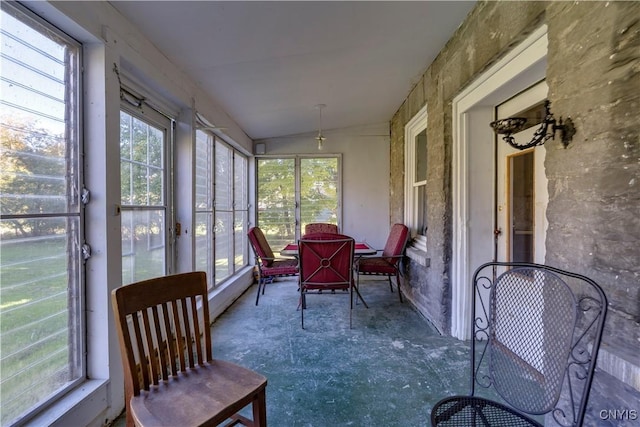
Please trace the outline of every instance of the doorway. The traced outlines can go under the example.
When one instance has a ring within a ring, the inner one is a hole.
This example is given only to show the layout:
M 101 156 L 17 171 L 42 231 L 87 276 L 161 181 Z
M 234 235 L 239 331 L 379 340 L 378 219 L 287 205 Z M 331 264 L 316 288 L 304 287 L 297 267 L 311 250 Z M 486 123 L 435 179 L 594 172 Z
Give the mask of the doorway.
M 497 252 L 501 236 L 496 241 L 496 231 L 501 220 L 497 211 L 499 190 L 494 184 L 499 161 L 502 155 L 496 151 L 504 142 L 496 143 L 496 138 L 488 124 L 496 118 L 496 106 L 503 104 L 545 79 L 547 52 L 547 28 L 545 24 L 532 32 L 527 38 L 481 75 L 453 99 L 453 129 L 452 200 L 453 222 L 451 280 L 451 334 L 460 339 L 469 339 L 471 328 L 471 302 L 470 283 L 473 273 L 478 266 L 499 256 Z M 544 250 L 534 243 L 534 259 L 544 259 Z M 543 167 L 544 157 L 536 155 L 533 160 L 533 168 Z M 545 226 L 536 227 L 536 231 L 542 234 L 534 240 L 544 242 Z M 540 100 L 546 99 L 546 85 L 541 90 L 543 94 Z M 545 213 L 542 205 L 538 211 Z

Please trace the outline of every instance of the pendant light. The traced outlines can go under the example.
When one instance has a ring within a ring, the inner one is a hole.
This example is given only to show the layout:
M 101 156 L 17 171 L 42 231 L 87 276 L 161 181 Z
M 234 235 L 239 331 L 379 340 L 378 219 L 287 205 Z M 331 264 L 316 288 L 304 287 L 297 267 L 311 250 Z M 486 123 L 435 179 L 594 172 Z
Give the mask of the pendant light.
M 319 121 L 318 134 L 316 138 L 315 138 L 318 143 L 318 150 L 323 150 L 323 144 L 326 138 L 322 135 L 322 109 L 326 107 L 326 104 L 318 104 L 314 107 L 319 110 Z

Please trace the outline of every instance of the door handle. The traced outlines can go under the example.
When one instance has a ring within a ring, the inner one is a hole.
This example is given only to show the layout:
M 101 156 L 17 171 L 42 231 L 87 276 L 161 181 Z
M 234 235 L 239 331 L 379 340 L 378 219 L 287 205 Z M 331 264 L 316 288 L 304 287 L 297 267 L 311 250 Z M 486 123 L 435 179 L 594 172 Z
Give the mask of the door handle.
M 498 228 L 494 230 L 494 235 L 497 237 L 501 235 L 502 233 L 502 232 L 501 228 Z

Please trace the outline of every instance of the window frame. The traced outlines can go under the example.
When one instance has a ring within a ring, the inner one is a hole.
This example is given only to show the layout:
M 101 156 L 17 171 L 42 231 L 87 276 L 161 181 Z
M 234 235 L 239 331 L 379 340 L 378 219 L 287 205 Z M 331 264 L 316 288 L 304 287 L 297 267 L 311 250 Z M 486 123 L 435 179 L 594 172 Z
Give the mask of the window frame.
M 249 157 L 241 152 L 218 135 L 207 129 L 208 125 L 199 121 L 194 138 L 194 152 L 198 149 L 197 144 L 201 141 L 207 144 L 207 156 L 208 162 L 206 183 L 199 184 L 196 172 L 194 172 L 194 187 L 201 185 L 209 186 L 206 190 L 206 207 L 202 208 L 196 204 L 200 201 L 194 188 L 194 215 L 196 227 L 198 227 L 197 214 L 207 214 L 211 215 L 210 229 L 206 232 L 212 237 L 205 241 L 207 246 L 203 248 L 207 253 L 205 270 L 207 274 L 209 290 L 214 289 L 233 277 L 239 271 L 249 264 L 247 234 L 248 229 L 249 211 L 248 185 L 249 181 Z M 222 208 L 217 201 L 220 184 L 216 178 L 216 171 L 217 159 L 219 149 L 230 150 L 230 172 L 226 190 L 231 199 L 229 205 Z M 221 258 L 216 243 L 216 239 L 224 237 L 217 232 L 216 226 L 217 221 L 223 212 L 231 215 L 231 234 L 227 236 L 230 250 L 224 255 L 228 263 L 227 273 L 221 278 L 216 263 Z M 238 177 L 236 176 L 238 161 L 243 162 L 244 166 L 243 175 L 239 178 L 244 184 L 244 200 L 237 201 L 237 191 Z M 194 264 L 199 260 L 197 241 L 194 246 Z M 208 137 L 206 141 L 198 139 L 198 132 Z M 237 221 L 239 213 L 244 220 Z
M 260 176 L 260 169 L 259 164 L 260 160 L 293 160 L 294 174 L 294 212 L 295 240 L 300 238 L 302 234 L 302 197 L 301 193 L 302 181 L 302 160 L 311 159 L 327 158 L 336 160 L 337 175 L 336 192 L 336 225 L 341 228 L 343 212 L 343 180 L 342 165 L 343 163 L 342 154 L 300 154 L 296 155 L 265 155 L 255 156 L 255 168 L 256 172 L 255 176 L 256 208 L 253 223 L 260 226 L 259 217 L 260 196 L 259 191 L 260 184 L 259 180 Z
M 83 126 L 83 44 L 67 33 L 17 2 L 1 2 L 2 13 L 7 13 L 30 28 L 50 39 L 66 45 L 68 50 L 65 54 L 64 92 L 65 114 L 65 150 L 72 153 L 68 165 L 72 166 L 68 171 L 66 199 L 67 207 L 77 205 L 75 209 L 58 212 L 31 213 L 22 215 L 2 215 L 2 219 L 35 219 L 58 218 L 77 219 L 74 232 L 73 226 L 64 234 L 71 246 L 63 263 L 67 270 L 67 281 L 73 276 L 76 285 L 71 287 L 68 282 L 67 300 L 69 344 L 75 343 L 75 348 L 69 351 L 69 355 L 76 363 L 76 377 L 30 407 L 15 418 L 11 422 L 18 425 L 27 423 L 47 410 L 52 404 L 65 398 L 71 391 L 87 381 L 88 364 L 87 357 L 87 338 L 85 262 L 90 256 L 90 248 L 85 241 L 85 208 L 89 200 L 89 193 L 85 188 L 83 162 L 84 153 Z
M 119 208 L 121 219 L 124 212 L 139 212 L 159 210 L 164 209 L 164 270 L 161 274 L 170 274 L 175 271 L 174 236 L 175 211 L 173 200 L 173 150 L 175 138 L 175 120 L 169 116 L 153 108 L 142 101 L 137 105 L 131 102 L 131 97 L 121 97 L 120 112 L 124 112 L 136 119 L 158 128 L 164 132 L 162 167 L 163 167 L 163 180 L 162 203 L 157 205 L 128 205 L 123 203 L 121 198 Z M 123 276 L 123 284 L 133 283 L 138 280 L 125 281 Z M 122 153 L 120 153 L 120 165 L 122 168 Z M 124 263 L 122 274 L 124 272 Z
M 420 133 L 426 132 L 428 115 L 427 110 L 427 105 L 424 105 L 405 126 L 405 188 L 404 203 L 405 201 L 404 218 L 405 224 L 409 227 L 412 239 L 412 245 L 418 249 L 427 252 L 426 234 L 426 230 L 418 230 L 419 226 L 420 218 L 424 218 L 426 224 L 426 216 L 427 178 L 418 182 L 416 168 L 418 159 L 416 156 L 416 139 Z M 420 188 L 418 187 L 422 187 L 424 200 L 420 200 L 419 194 Z M 426 151 L 424 160 L 428 163 L 428 156 Z M 427 167 L 427 177 L 428 175 L 428 165 Z

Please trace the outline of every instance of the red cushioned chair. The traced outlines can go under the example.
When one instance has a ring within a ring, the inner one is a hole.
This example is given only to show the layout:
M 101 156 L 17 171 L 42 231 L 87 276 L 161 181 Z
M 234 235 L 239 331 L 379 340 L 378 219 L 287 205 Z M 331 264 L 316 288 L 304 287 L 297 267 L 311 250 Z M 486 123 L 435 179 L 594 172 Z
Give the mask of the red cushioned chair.
M 339 230 L 337 225 L 328 223 L 310 223 L 305 225 L 305 236 L 310 234 L 321 233 L 325 233 L 338 234 Z
M 261 229 L 257 227 L 253 227 L 248 232 L 248 237 L 256 258 L 256 264 L 259 270 L 258 289 L 256 300 L 256 305 L 258 305 L 260 293 L 264 294 L 265 284 L 277 277 L 290 276 L 298 274 L 298 263 L 297 259 L 276 258 Z
M 353 294 L 354 290 L 366 306 L 355 285 L 353 272 L 354 246 L 354 240 L 350 237 L 341 234 L 323 233 L 313 233 L 300 240 L 298 246 L 300 262 L 301 322 L 304 330 L 304 312 L 306 308 L 306 294 L 313 291 L 317 293 L 328 290 L 334 293 L 338 290 L 349 291 L 350 301 L 350 328 L 352 324 Z
M 399 281 L 400 273 L 399 264 L 402 257 L 408 239 L 409 231 L 405 225 L 401 224 L 394 224 L 391 229 L 386 243 L 384 248 L 379 255 L 362 257 L 357 262 L 358 287 L 360 275 L 380 275 L 387 276 L 392 293 L 393 291 L 393 285 L 391 280 L 391 276 L 395 276 L 400 302 L 403 302 Z

